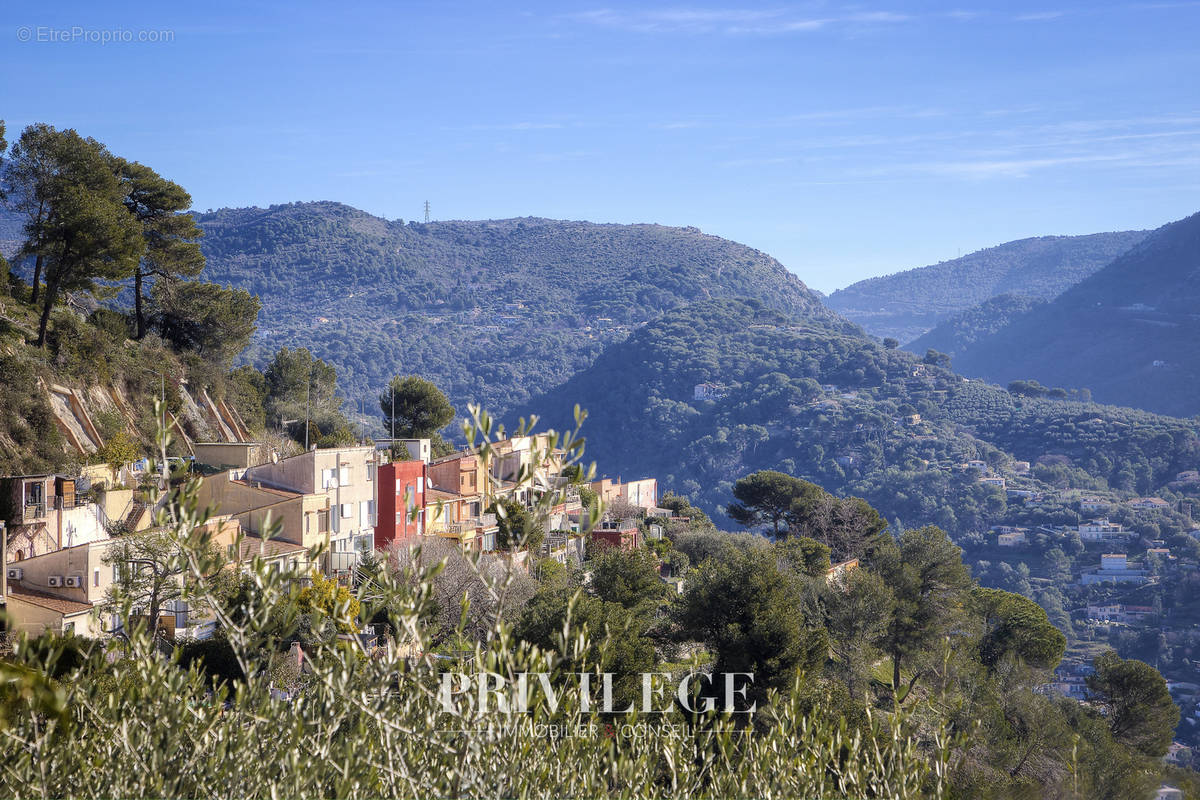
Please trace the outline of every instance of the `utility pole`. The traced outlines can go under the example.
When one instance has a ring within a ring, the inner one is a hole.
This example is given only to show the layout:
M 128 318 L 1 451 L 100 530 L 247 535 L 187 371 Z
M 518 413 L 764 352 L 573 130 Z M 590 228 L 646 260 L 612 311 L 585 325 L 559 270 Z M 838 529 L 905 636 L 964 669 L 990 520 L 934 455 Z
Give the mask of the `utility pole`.
M 394 382 L 390 382 L 389 385 L 391 396 L 391 429 L 390 431 L 392 440 L 391 445 L 394 449 L 395 443 L 395 386 Z
M 429 224 L 430 220 L 430 204 L 427 199 L 424 203 L 424 222 Z
M 305 429 L 305 451 L 309 451 L 309 433 L 310 411 L 311 379 L 312 381 L 312 366 L 310 361 L 310 369 L 306 386 L 306 406 Z

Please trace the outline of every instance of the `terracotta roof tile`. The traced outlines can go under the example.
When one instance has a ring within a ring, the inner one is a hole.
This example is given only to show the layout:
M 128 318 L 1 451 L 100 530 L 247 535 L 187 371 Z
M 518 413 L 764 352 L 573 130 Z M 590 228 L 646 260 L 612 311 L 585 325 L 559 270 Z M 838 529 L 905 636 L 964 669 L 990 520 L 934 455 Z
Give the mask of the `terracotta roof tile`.
M 9 582 L 9 596 L 34 605 L 66 615 L 70 615 L 89 611 L 93 608 L 93 604 L 70 600 L 25 587 L 18 583 Z

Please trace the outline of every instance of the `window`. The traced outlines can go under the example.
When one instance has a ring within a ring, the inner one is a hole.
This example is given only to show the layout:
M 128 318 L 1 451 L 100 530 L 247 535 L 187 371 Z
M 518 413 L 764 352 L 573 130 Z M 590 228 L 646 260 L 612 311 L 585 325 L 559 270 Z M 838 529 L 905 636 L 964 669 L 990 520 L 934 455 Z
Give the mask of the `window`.
M 338 475 L 339 485 L 344 487 L 351 485 L 350 471 L 350 467 L 340 467 Z
M 65 622 L 62 628 L 62 632 L 64 636 L 73 634 L 75 629 L 75 622 L 74 621 L 70 622 Z
M 424 492 L 424 478 L 419 476 L 416 481 L 416 486 L 418 494 Z
M 366 481 L 373 481 L 375 477 L 376 467 L 374 464 L 367 464 Z
M 93 576 L 93 587 L 99 587 L 100 583 L 100 568 L 95 568 Z
M 340 514 L 342 518 L 351 518 L 353 515 L 353 503 L 342 503 L 341 506 L 341 510 Z
M 333 488 L 336 470 L 332 469 L 323 469 L 321 475 L 321 487 L 324 489 Z

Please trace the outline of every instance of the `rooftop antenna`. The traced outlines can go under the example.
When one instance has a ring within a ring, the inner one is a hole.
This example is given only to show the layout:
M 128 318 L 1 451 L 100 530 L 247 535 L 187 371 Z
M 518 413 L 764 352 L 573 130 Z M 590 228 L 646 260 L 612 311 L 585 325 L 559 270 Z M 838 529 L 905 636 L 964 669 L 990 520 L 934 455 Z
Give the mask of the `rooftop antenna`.
M 430 220 L 430 204 L 427 199 L 424 203 L 424 222 L 429 224 Z

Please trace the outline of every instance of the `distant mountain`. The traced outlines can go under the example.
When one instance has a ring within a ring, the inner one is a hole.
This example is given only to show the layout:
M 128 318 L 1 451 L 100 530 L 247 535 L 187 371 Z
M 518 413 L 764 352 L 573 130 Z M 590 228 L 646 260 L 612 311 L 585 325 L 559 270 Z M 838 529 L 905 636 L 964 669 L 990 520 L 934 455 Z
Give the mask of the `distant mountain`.
M 1095 399 L 1184 416 L 1200 413 L 1200 213 L 1158 229 L 1124 255 L 1046 305 L 1018 317 L 999 331 L 957 354 L 954 363 L 959 371 L 1001 382 L 1032 378 L 1048 385 L 1091 388 Z
M 588 453 L 611 477 L 657 476 L 663 489 L 685 493 L 721 522 L 734 480 L 758 469 L 774 469 L 811 480 L 835 492 L 861 496 L 892 519 L 899 517 L 907 526 L 934 523 L 957 535 L 986 530 L 995 523 L 1021 524 L 1024 505 L 957 466 L 975 458 L 1009 476 L 1009 487 L 1049 493 L 1069 485 L 1149 493 L 1173 479 L 1178 471 L 1193 468 L 1200 451 L 1195 423 L 1144 412 L 1075 401 L 1017 397 L 998 387 L 968 380 L 901 350 L 887 349 L 862 334 L 815 320 L 798 320 L 758 304 L 735 301 L 705 301 L 675 310 L 607 349 L 591 366 L 519 410 L 540 415 L 549 425 L 572 427 L 575 403 L 589 411 L 583 428 Z M 1015 477 L 1014 460 L 1034 462 L 1032 472 Z
M 893 337 L 904 343 L 912 341 L 945 320 L 1003 293 L 1049 300 L 1096 271 L 1142 240 L 1147 231 L 1127 231 L 1079 236 L 1050 236 L 1017 240 L 934 265 L 861 281 L 831 294 L 825 303 L 878 337 Z
M 988 300 L 968 310 L 955 315 L 940 323 L 933 329 L 906 345 L 905 349 L 922 355 L 931 349 L 954 356 L 965 351 L 979 341 L 995 333 L 1009 324 L 1016 318 L 1047 302 L 1041 299 L 1012 294 L 1003 294 Z
M 840 322 L 800 280 L 763 252 L 689 228 L 562 221 L 535 218 L 419 223 L 386 220 L 338 203 L 318 202 L 216 211 L 198 216 L 208 265 L 205 278 L 248 289 L 263 298 L 259 331 L 247 357 L 261 365 L 280 346 L 305 346 L 337 367 L 342 385 L 352 398 L 378 392 L 393 373 L 421 373 L 443 386 L 460 409 L 471 399 L 500 412 L 562 381 L 591 362 L 605 344 L 625 338 L 633 329 L 686 302 L 746 295 L 785 313 Z

